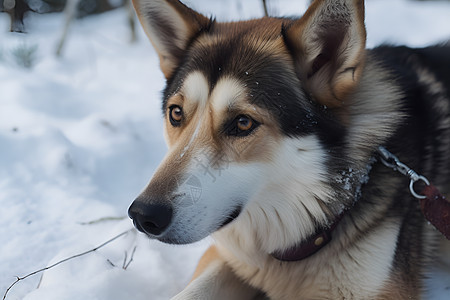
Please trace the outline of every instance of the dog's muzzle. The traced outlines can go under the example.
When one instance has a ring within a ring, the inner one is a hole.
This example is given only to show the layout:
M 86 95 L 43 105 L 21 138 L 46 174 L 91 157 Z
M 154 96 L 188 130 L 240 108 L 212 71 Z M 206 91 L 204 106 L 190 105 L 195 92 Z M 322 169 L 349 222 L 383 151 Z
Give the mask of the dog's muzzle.
M 172 207 L 171 206 L 159 203 L 151 203 L 149 199 L 145 199 L 139 196 L 132 204 L 128 209 L 128 213 L 129 217 L 133 220 L 134 226 L 140 231 L 152 237 L 157 237 L 162 235 L 162 234 L 167 228 L 171 222 L 173 213 Z

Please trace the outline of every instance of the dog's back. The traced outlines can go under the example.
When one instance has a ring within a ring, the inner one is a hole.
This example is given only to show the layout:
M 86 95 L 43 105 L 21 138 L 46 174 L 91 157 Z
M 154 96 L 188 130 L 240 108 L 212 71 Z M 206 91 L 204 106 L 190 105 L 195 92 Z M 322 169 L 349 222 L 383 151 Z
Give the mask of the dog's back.
M 405 152 L 404 156 L 412 155 L 416 158 L 409 158 L 416 165 L 420 166 L 420 170 L 428 175 L 434 184 L 439 186 L 444 194 L 450 192 L 450 63 L 450 44 L 422 48 L 394 47 L 384 46 L 376 48 L 370 51 L 382 65 L 392 75 L 392 79 L 401 89 L 403 93 L 403 109 L 409 116 L 394 138 L 392 147 L 400 143 L 401 147 L 396 151 Z M 414 156 L 414 150 L 418 152 Z M 421 161 L 413 161 L 419 159 Z
M 397 154 L 403 162 L 425 176 L 446 196 L 450 191 L 450 57 L 450 46 L 448 44 L 424 48 L 417 48 L 382 46 L 369 51 L 369 56 L 389 74 L 389 80 L 397 86 L 401 92 L 400 110 L 404 113 L 403 120 L 397 127 L 395 133 L 386 144 L 386 147 Z M 399 193 L 391 198 L 389 214 L 393 215 L 402 216 L 402 226 L 399 233 L 394 265 L 393 278 L 409 283 L 409 288 L 413 290 L 420 286 L 424 270 L 417 267 L 430 263 L 430 259 L 435 260 L 440 238 L 446 250 L 450 244 L 430 225 L 423 222 L 423 216 L 420 210 L 419 201 L 410 195 L 405 178 L 400 181 L 396 181 L 392 174 L 382 174 L 381 177 L 388 177 L 394 182 Z M 409 293 L 387 287 L 385 296 L 389 299 L 400 299 Z M 377 167 L 371 175 L 371 180 L 376 179 Z M 377 187 L 390 189 L 387 181 L 386 186 Z M 415 187 L 420 190 L 420 184 Z M 380 94 L 380 98 L 387 94 Z M 442 254 L 446 255 L 441 249 Z

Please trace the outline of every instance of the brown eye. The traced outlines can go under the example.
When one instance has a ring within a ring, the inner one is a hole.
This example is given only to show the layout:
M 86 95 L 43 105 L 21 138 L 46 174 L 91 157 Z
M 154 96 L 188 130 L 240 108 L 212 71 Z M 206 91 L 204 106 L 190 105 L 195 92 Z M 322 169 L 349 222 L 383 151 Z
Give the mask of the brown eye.
M 240 131 L 246 131 L 252 128 L 253 126 L 253 120 L 250 118 L 246 116 L 240 116 L 237 120 L 237 127 L 239 130 Z
M 177 105 L 171 105 L 169 109 L 169 119 L 170 121 L 173 126 L 180 126 L 183 119 L 183 111 L 181 107 Z
M 234 119 L 231 120 L 225 124 L 224 131 L 228 136 L 242 137 L 247 136 L 253 132 L 253 131 L 261 124 L 256 121 L 250 117 L 246 115 L 240 115 Z

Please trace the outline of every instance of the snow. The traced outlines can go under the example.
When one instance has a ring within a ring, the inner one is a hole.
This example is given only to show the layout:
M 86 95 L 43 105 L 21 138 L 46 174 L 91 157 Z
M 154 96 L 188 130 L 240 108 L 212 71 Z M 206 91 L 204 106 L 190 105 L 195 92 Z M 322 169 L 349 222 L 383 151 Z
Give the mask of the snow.
M 75 21 L 62 58 L 55 58 L 54 53 L 63 22 L 62 14 L 32 15 L 27 20 L 28 35 L 7 33 L 9 20 L 6 14 L 0 14 L 0 296 L 17 276 L 22 276 L 73 255 L 92 249 L 133 226 L 125 214 L 130 203 L 146 185 L 166 150 L 162 135 L 160 96 L 164 83 L 157 56 L 141 30 L 137 44 L 130 44 L 125 11 L 119 10 Z M 95 252 L 69 261 L 49 270 L 18 282 L 9 293 L 7 299 L 48 299 L 168 299 L 186 285 L 200 256 L 210 243 L 208 239 L 190 246 L 172 246 L 150 240 L 133 230 Z M 450 3 L 443 1 L 432 2 L 379 0 L 366 2 L 369 48 L 383 42 L 422 46 L 450 39 Z M 260 1 L 221 1 L 193 0 L 186 3 L 208 15 L 216 15 L 220 21 L 262 16 L 263 12 Z M 307 6 L 307 1 L 269 0 L 269 10 L 278 15 L 300 15 Z M 35 67 L 30 70 L 18 67 L 11 52 L 18 47 L 30 47 L 38 45 Z M 435 270 L 431 284 L 434 288 L 432 299 L 449 298 L 450 272 Z M 128 261 L 135 246 L 137 251 L 127 269 L 123 268 L 126 251 Z

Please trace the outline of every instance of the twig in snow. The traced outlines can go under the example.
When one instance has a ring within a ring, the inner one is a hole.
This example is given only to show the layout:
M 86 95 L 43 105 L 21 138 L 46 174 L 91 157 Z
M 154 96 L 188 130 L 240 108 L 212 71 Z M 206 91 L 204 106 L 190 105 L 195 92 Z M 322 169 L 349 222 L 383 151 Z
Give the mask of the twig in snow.
M 127 264 L 126 261 L 127 253 L 125 253 L 125 258 L 123 268 L 124 270 L 128 270 L 127 269 L 133 260 L 133 258 L 137 247 L 136 245 L 133 249 L 130 259 Z
M 3 300 L 5 300 L 9 291 L 10 291 L 12 287 L 20 281 L 25 279 L 36 274 L 43 272 L 56 266 L 62 263 L 66 262 L 75 258 L 77 258 L 95 251 L 103 247 L 121 237 L 134 230 L 135 229 L 130 229 L 126 231 L 125 231 L 120 234 L 119 234 L 107 241 L 96 247 L 92 249 L 79 254 L 74 255 L 57 262 L 47 267 L 37 270 L 26 275 L 22 277 L 20 277 L 16 276 L 16 281 L 13 282 L 7 289 L 2 299 Z
M 127 218 L 123 216 L 121 217 L 105 217 L 95 220 L 87 222 L 81 222 L 78 224 L 83 225 L 92 225 L 109 221 L 119 221 L 124 219 Z
M 127 262 L 127 258 L 128 254 L 127 251 L 125 251 L 124 256 L 123 264 L 122 265 L 122 269 L 125 269 L 125 266 Z
M 109 259 L 105 260 L 113 267 L 118 267 Z

